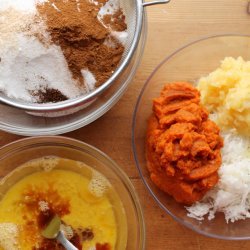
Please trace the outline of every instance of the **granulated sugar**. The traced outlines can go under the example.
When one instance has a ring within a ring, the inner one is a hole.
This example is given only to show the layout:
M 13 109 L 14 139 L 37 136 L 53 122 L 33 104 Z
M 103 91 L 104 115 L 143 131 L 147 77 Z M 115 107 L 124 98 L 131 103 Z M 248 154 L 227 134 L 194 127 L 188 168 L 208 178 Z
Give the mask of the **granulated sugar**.
M 47 87 L 57 89 L 63 93 L 69 98 L 72 98 L 84 92 L 84 89 L 81 90 L 77 83 L 71 84 L 73 80 L 69 71 L 64 57 L 59 47 L 54 45 L 47 48 L 42 45 L 37 38 L 29 37 L 19 34 L 17 37 L 17 42 L 18 46 L 9 48 L 7 53 L 2 54 L 0 49 L 1 64 L 0 65 L 0 90 L 7 94 L 11 98 L 21 99 L 30 102 L 36 102 L 36 97 L 32 96 L 30 92 Z
M 125 46 L 128 38 L 128 33 L 125 31 L 117 32 L 119 31 L 113 31 L 112 30 L 111 35 L 115 38 L 124 46 Z
M 41 93 L 49 89 L 57 91 L 69 99 L 77 97 L 95 89 L 97 81 L 99 86 L 101 84 L 100 79 L 102 79 L 100 72 L 96 75 L 87 65 L 80 70 L 80 72 L 84 80 L 83 84 L 79 83 L 79 79 L 76 78 L 69 60 L 66 56 L 68 56 L 62 48 L 61 44 L 55 42 L 53 36 L 52 38 L 46 22 L 46 18 L 40 16 L 37 8 L 38 4 L 44 3 L 49 4 L 58 12 L 60 11 L 53 1 L 41 0 L 0 0 L 0 92 L 11 98 L 22 100 L 26 102 L 35 102 L 40 103 L 39 97 L 36 93 Z M 101 7 L 97 18 L 102 19 L 104 15 L 115 13 L 119 8 L 119 0 L 110 0 L 102 7 L 101 1 L 92 1 L 93 5 Z M 126 43 L 127 31 L 115 31 L 109 28 L 110 36 L 114 37 L 123 47 Z M 80 1 L 76 1 L 76 11 L 81 12 L 81 6 L 84 0 Z M 106 79 L 108 76 L 104 69 Z M 113 43 L 114 49 L 117 44 Z M 72 1 L 62 1 L 64 3 Z
M 85 86 L 88 91 L 94 90 L 96 81 L 95 76 L 87 69 L 83 69 L 82 71 L 81 69 L 82 76 L 83 74 Z

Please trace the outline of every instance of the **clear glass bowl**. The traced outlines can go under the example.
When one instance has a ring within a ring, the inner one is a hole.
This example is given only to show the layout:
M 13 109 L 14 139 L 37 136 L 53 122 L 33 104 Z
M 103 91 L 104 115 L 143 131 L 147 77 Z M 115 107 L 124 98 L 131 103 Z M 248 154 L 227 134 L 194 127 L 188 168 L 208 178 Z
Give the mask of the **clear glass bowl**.
M 180 81 L 187 81 L 195 84 L 198 79 L 214 70 L 220 65 L 220 61 L 229 56 L 236 57 L 242 56 L 246 60 L 250 60 L 250 36 L 238 35 L 223 35 L 206 38 L 192 43 L 180 49 L 168 57 L 156 68 L 143 87 L 137 102 L 136 107 L 134 112 L 132 138 L 134 156 L 137 167 L 145 185 L 150 193 L 162 209 L 180 223 L 197 232 L 204 235 L 216 238 L 234 240 L 241 240 L 250 239 L 250 220 L 240 221 L 233 223 L 227 224 L 222 214 L 217 214 L 215 219 L 210 221 L 205 219 L 202 223 L 196 220 L 188 217 L 185 207 L 177 203 L 169 196 L 158 189 L 150 180 L 149 173 L 146 166 L 145 151 L 145 137 L 147 125 L 147 120 L 152 112 L 152 102 L 153 98 L 158 97 L 162 88 L 166 83 Z
M 73 113 L 68 115 L 66 110 L 61 110 L 57 115 L 61 117 L 40 117 L 32 115 L 26 111 L 3 104 L 0 103 L 0 130 L 15 134 L 27 136 L 50 135 L 57 135 L 73 131 L 89 124 L 103 115 L 117 103 L 127 89 L 129 84 L 131 83 L 139 65 L 143 54 L 147 33 L 147 23 L 146 14 L 144 10 L 144 20 L 142 28 L 140 40 L 137 48 L 131 60 L 127 66 L 112 85 L 99 96 L 95 98 L 84 107 L 84 106 L 77 107 L 70 109 Z M 62 116 L 62 113 L 67 114 Z
M 145 249 L 145 228 L 143 216 L 140 204 L 134 188 L 129 179 L 126 175 L 116 163 L 106 155 L 97 149 L 89 145 L 79 141 L 64 137 L 39 137 L 35 138 L 29 138 L 17 141 L 0 148 L 0 174 L 1 178 L 7 175 L 17 167 L 24 163 L 33 159 L 51 155 L 82 162 L 103 174 L 110 182 L 121 199 L 126 213 L 127 221 L 127 250 L 141 250 Z M 26 171 L 23 175 L 31 174 Z M 38 169 L 34 169 L 33 172 L 38 171 Z M 23 168 L 20 173 L 24 171 Z M 70 167 L 69 170 L 73 171 Z M 118 233 L 118 239 L 119 237 L 119 231 Z

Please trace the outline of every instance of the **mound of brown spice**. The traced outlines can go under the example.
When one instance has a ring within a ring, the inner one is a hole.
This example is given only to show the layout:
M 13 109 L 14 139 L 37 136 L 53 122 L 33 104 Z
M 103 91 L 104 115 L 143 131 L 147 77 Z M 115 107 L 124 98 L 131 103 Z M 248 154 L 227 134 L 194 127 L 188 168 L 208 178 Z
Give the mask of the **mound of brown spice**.
M 123 45 L 113 38 L 112 38 L 114 46 L 108 46 L 105 42 L 106 38 L 110 38 L 110 27 L 114 30 L 119 31 L 123 31 L 127 29 L 124 16 L 121 10 L 113 15 L 107 15 L 103 18 L 106 25 L 103 25 L 98 18 L 98 12 L 105 1 L 99 1 L 98 6 L 86 0 L 79 0 L 77 5 L 75 0 L 70 0 L 66 1 L 60 0 L 54 0 L 42 3 L 37 6 L 39 13 L 44 20 L 47 26 L 47 30 L 51 36 L 52 42 L 61 47 L 69 68 L 75 79 L 79 80 L 80 84 L 84 82 L 83 76 L 81 71 L 87 68 L 96 77 L 96 87 L 108 80 L 117 67 L 121 59 L 124 49 Z

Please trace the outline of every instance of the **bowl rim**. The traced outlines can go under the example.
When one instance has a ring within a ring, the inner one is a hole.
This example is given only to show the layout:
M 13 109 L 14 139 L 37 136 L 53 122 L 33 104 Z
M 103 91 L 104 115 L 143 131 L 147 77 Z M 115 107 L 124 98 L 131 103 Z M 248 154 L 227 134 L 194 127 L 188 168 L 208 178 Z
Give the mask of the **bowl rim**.
M 144 9 L 143 4 L 141 0 L 135 0 L 136 12 L 136 22 L 134 35 L 129 51 L 125 57 L 121 62 L 121 64 L 117 67 L 115 71 L 107 81 L 93 91 L 84 95 L 71 99 L 67 100 L 63 102 L 48 104 L 40 104 L 28 103 L 20 101 L 7 97 L 3 95 L 0 95 L 0 103 L 21 109 L 32 111 L 43 112 L 50 112 L 62 110 L 70 108 L 81 105 L 83 103 L 89 102 L 105 91 L 105 90 L 111 86 L 129 64 L 138 46 L 141 34 L 142 26 L 144 18 Z
M 97 153 L 99 157 L 108 161 L 110 163 L 107 166 L 119 179 L 126 189 L 135 210 L 136 215 L 138 224 L 139 240 L 139 249 L 144 250 L 146 243 L 146 232 L 145 221 L 142 207 L 140 201 L 139 197 L 135 188 L 131 181 L 123 169 L 111 158 L 107 154 L 103 152 L 99 149 L 91 145 L 86 143 L 79 140 L 64 136 L 40 136 L 36 137 L 29 137 L 20 139 L 9 143 L 1 147 L 0 148 L 0 160 L 6 157 L 8 157 L 15 152 L 22 150 L 26 150 L 27 148 L 39 146 L 44 145 L 60 145 L 66 147 L 72 146 L 75 150 L 81 150 L 85 149 L 87 154 L 91 154 L 91 152 Z M 78 144 L 73 146 L 73 144 L 73 143 Z
M 153 77 L 156 73 L 165 63 L 171 59 L 180 52 L 191 46 L 204 41 L 211 39 L 227 37 L 243 37 L 250 38 L 250 34 L 225 33 L 227 34 L 217 34 L 203 37 L 199 39 L 194 40 L 179 48 L 165 57 L 162 62 L 160 62 L 152 72 L 144 84 L 137 99 L 135 107 L 133 112 L 132 125 L 132 135 L 131 140 L 134 159 L 136 167 L 143 182 L 146 188 L 157 204 L 161 209 L 169 215 L 176 221 L 182 225 L 183 225 L 195 232 L 199 234 L 207 237 L 212 238 L 223 240 L 232 240 L 236 241 L 241 240 L 249 240 L 250 236 L 241 237 L 229 236 L 229 237 L 206 232 L 195 227 L 191 223 L 184 221 L 177 216 L 165 207 L 157 197 L 157 196 L 154 192 L 150 187 L 146 179 L 143 174 L 137 155 L 136 145 L 135 132 L 137 112 L 143 95 L 146 88 Z

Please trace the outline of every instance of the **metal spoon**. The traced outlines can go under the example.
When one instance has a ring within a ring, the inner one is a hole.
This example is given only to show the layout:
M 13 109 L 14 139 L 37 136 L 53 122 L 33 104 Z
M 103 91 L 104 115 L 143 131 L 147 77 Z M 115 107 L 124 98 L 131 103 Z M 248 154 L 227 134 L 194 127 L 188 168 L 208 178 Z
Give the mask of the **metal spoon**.
M 53 218 L 48 225 L 42 232 L 42 236 L 48 239 L 56 239 L 68 250 L 78 250 L 65 236 L 61 230 L 60 232 L 61 220 L 57 215 L 53 217 Z

